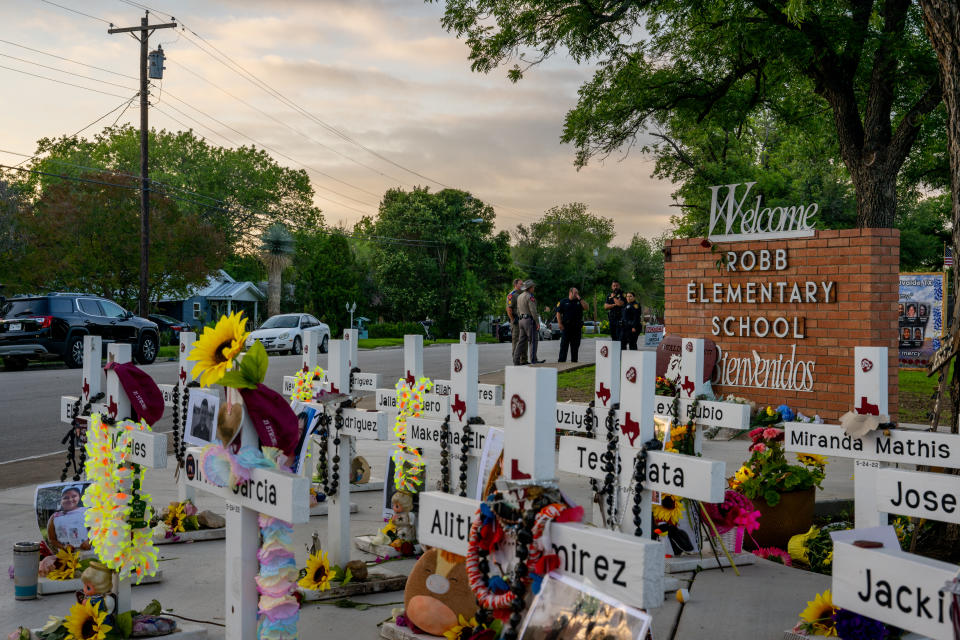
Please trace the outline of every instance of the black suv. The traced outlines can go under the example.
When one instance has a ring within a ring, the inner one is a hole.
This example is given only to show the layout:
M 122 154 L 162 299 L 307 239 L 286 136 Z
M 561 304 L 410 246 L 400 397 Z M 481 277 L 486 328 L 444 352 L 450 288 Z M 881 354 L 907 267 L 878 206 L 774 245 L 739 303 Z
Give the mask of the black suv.
M 105 342 L 120 342 L 133 344 L 134 358 L 141 364 L 151 364 L 155 359 L 159 348 L 158 328 L 155 323 L 136 316 L 110 300 L 88 294 L 51 294 L 40 296 L 8 298 L 0 307 L 0 355 L 7 370 L 16 370 L 25 368 L 29 359 L 62 358 L 69 368 L 82 367 L 83 347 L 83 336 L 87 334 L 101 336 Z

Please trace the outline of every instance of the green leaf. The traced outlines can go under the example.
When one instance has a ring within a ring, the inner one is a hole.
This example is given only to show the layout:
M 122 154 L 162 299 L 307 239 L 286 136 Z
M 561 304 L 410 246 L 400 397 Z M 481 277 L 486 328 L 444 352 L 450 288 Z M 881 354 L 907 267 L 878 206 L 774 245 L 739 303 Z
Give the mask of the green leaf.
M 229 371 L 217 382 L 226 387 L 230 387 L 240 389 L 249 389 L 256 388 L 256 383 L 251 383 L 241 374 L 239 370 L 232 370 L 234 371 Z
M 772 490 L 767 490 L 764 494 L 764 498 L 769 506 L 773 507 L 779 503 L 780 499 L 780 495 L 777 491 L 770 489 Z
M 160 615 L 162 611 L 162 607 L 159 601 L 154 599 L 141 611 L 141 615 L 154 616 Z
M 184 519 L 184 526 L 185 530 L 190 531 L 194 531 L 199 529 L 200 527 L 197 516 L 193 515 L 194 516 L 189 516 Z
M 351 569 L 347 568 L 344 573 L 344 576 L 341 584 L 342 586 L 346 586 L 352 579 L 352 574 Z
M 114 625 L 115 629 L 120 633 L 122 638 L 129 638 L 132 633 L 132 629 L 133 611 L 127 611 L 114 617 L 115 622 Z
M 252 373 L 248 380 L 254 380 L 258 383 L 262 383 L 265 379 L 269 363 L 269 358 L 265 349 L 260 341 L 255 341 L 253 345 L 247 352 L 241 362 L 241 366 L 249 364 Z

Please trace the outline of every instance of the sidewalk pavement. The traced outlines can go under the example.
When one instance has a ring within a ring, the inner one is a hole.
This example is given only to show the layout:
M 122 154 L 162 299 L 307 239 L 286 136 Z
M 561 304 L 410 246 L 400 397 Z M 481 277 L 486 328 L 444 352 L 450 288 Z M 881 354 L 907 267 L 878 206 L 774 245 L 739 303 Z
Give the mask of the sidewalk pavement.
M 669 593 L 664 605 L 653 611 L 656 640 L 708 638 L 716 640 L 750 638 L 778 639 L 796 622 L 798 614 L 813 595 L 829 587 L 829 577 L 761 561 L 741 569 L 740 578 L 731 571 L 705 571 L 692 575 L 691 600 L 682 606 Z M 208 623 L 210 640 L 223 639 L 224 601 L 224 540 L 159 546 L 164 580 L 157 584 L 133 588 L 134 607 L 143 607 L 155 598 L 177 615 Z M 392 592 L 354 598 L 373 606 L 365 611 L 307 602 L 301 611 L 301 637 L 331 640 L 372 640 L 378 637 L 377 624 L 390 617 L 392 607 L 402 607 L 403 593 Z M 14 542 L 38 539 L 39 532 L 33 508 L 34 485 L 0 491 L 0 555 L 11 566 Z M 13 580 L 1 580 L 0 585 L 0 638 L 19 625 L 42 627 L 50 614 L 65 616 L 74 600 L 74 594 L 58 594 L 31 601 L 16 601 L 13 596 Z M 357 492 L 351 496 L 359 511 L 351 516 L 351 533 L 355 536 L 375 533 L 382 525 L 380 492 Z M 852 461 L 831 458 L 824 490 L 817 499 L 852 498 Z M 147 470 L 144 485 L 158 510 L 178 497 L 173 475 L 175 460 L 171 455 L 167 471 Z M 747 456 L 745 440 L 704 441 L 704 457 L 726 461 L 729 476 Z M 373 477 L 382 478 L 394 443 L 360 440 L 357 451 L 373 466 Z M 311 537 L 315 530 L 325 541 L 327 517 L 316 517 L 295 529 L 298 565 L 304 566 Z M 561 472 L 558 477 L 563 491 L 580 504 L 589 505 L 590 491 L 588 479 Z M 197 507 L 223 513 L 223 501 L 198 491 Z M 502 425 L 503 408 L 481 405 L 480 412 L 487 424 Z M 440 467 L 439 453 L 427 455 L 429 489 L 435 488 Z M 380 565 L 383 569 L 408 574 L 414 563 L 410 559 Z M 51 463 L 47 481 L 55 481 L 61 467 Z M 374 560 L 373 556 L 353 549 L 353 559 Z

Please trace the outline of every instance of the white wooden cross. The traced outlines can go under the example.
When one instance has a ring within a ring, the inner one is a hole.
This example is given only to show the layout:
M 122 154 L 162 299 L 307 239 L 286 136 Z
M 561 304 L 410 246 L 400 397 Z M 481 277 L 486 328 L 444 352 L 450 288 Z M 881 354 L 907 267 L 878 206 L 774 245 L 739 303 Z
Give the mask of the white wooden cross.
M 949 614 L 951 591 L 941 589 L 958 575 L 958 566 L 901 551 L 895 532 L 890 526 L 857 527 L 854 531 L 834 532 L 832 595 L 836 605 L 936 640 L 953 640 L 954 636 Z M 877 468 L 872 475 L 874 506 L 883 519 L 890 513 L 922 519 L 960 523 L 960 475 L 912 471 L 889 468 Z M 948 461 L 947 465 L 938 461 L 937 465 L 960 469 L 960 463 L 954 454 L 960 446 L 960 436 L 941 434 L 945 437 L 937 441 L 938 450 Z M 877 548 L 864 548 L 853 543 L 863 540 L 884 545 Z M 920 440 L 914 445 L 919 450 Z
M 551 544 L 561 563 L 558 571 L 589 584 L 606 595 L 637 607 L 648 608 L 659 606 L 663 601 L 664 557 L 659 543 L 615 532 L 573 523 L 552 523 L 549 530 Z M 551 368 L 515 367 L 506 368 L 504 474 L 507 481 L 532 484 L 555 482 L 554 465 L 556 370 Z M 422 544 L 438 547 L 457 554 L 466 555 L 470 525 L 479 506 L 478 501 L 437 492 L 426 492 L 420 495 L 418 538 Z
M 309 479 L 276 469 L 253 469 L 249 480 L 234 487 L 220 487 L 207 481 L 204 476 L 202 466 L 202 449 L 192 447 L 187 450 L 185 467 L 187 482 L 196 488 L 222 497 L 226 502 L 226 523 L 225 594 L 226 638 L 255 638 L 257 633 L 258 591 L 255 578 L 259 570 L 257 555 L 260 543 L 258 517 L 260 513 L 294 524 L 309 522 Z M 241 440 L 244 446 L 259 447 L 258 435 L 248 415 L 245 411 L 241 427 Z M 240 402 L 240 396 L 230 389 L 234 402 Z
M 635 529 L 630 498 L 634 489 L 635 460 L 644 444 L 654 438 L 654 382 L 656 375 L 656 353 L 651 351 L 627 351 L 622 354 L 622 371 L 617 380 L 622 395 L 615 434 L 617 459 L 607 462 L 608 450 L 607 433 L 601 429 L 593 439 L 576 436 L 561 436 L 558 467 L 563 470 L 603 481 L 608 469 L 612 464 L 617 490 L 613 500 L 620 521 L 606 524 L 611 528 L 633 535 Z M 650 535 L 650 491 L 659 491 L 699 501 L 715 503 L 722 502 L 726 488 L 725 463 L 694 456 L 652 450 L 647 452 L 647 464 L 640 518 L 644 535 Z
M 73 422 L 73 411 L 74 407 L 79 399 L 81 409 L 94 397 L 102 391 L 104 382 L 104 373 L 101 365 L 102 353 L 102 340 L 100 336 L 84 335 L 83 340 L 82 375 L 81 396 L 61 396 L 60 411 L 60 421 L 69 424 Z M 91 413 L 103 413 L 106 403 L 100 402 L 91 407 Z
M 470 372 L 475 383 L 470 388 L 475 387 L 475 391 L 466 391 L 470 393 L 475 393 L 477 402 L 484 405 L 501 406 L 503 399 L 503 386 L 491 384 L 480 384 L 478 380 L 478 370 Z M 438 379 L 434 381 L 434 394 L 447 396 L 455 393 L 453 386 L 453 377 L 451 373 L 451 380 Z M 463 331 L 459 335 L 459 347 L 466 345 L 475 352 L 477 348 L 476 333 Z M 455 358 L 452 352 L 451 359 Z M 480 360 L 475 356 L 477 363 Z
M 405 335 L 404 340 L 404 373 L 402 378 L 412 389 L 423 375 L 423 335 Z M 435 393 L 425 393 L 420 413 L 422 417 L 442 419 L 450 412 L 450 403 L 449 396 Z M 398 413 L 397 402 L 397 392 L 395 388 L 378 388 L 376 392 L 376 409 L 386 411 L 391 422 L 395 421 Z M 390 440 L 397 440 L 396 436 L 391 429 Z
M 855 523 L 858 528 L 886 525 L 887 517 L 877 507 L 875 488 L 884 462 L 891 462 L 950 467 L 949 460 L 939 454 L 950 450 L 950 435 L 901 429 L 891 430 L 889 437 L 877 430 L 868 433 L 862 438 L 851 438 L 839 426 L 791 422 L 785 424 L 785 449 L 790 452 L 809 453 L 855 459 L 854 489 L 855 505 Z M 887 347 L 854 347 L 854 410 L 861 414 L 888 415 L 888 373 Z
M 173 384 L 158 384 L 163 396 L 165 406 L 173 408 L 175 398 L 182 404 L 186 393 L 187 385 L 195 379 L 192 373 L 193 363 L 187 360 L 196 340 L 196 332 L 180 332 L 179 337 L 177 381 Z M 178 501 L 195 500 L 195 494 L 193 487 L 187 485 L 182 473 L 177 473 Z M 186 424 L 186 411 L 185 408 L 180 416 L 181 424 Z M 180 425 L 174 424 L 173 428 L 176 430 L 180 429 Z

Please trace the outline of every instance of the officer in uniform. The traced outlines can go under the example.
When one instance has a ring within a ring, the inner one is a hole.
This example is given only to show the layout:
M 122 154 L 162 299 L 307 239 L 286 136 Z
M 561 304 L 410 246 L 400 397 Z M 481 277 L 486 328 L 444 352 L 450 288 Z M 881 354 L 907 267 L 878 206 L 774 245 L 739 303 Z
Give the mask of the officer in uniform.
M 521 332 L 519 325 L 519 314 L 517 310 L 517 304 L 519 296 L 523 291 L 522 286 L 523 280 L 517 277 L 513 282 L 513 290 L 508 293 L 506 300 L 506 311 L 511 326 L 512 348 L 512 361 L 514 365 L 522 365 L 527 364 L 527 358 L 525 350 L 519 354 L 517 347 Z
M 529 363 L 534 364 L 545 362 L 537 359 L 537 352 L 539 329 L 539 319 L 534 291 L 535 283 L 531 280 L 525 280 L 522 285 L 524 290 L 518 298 L 517 305 L 521 335 L 517 345 L 518 354 L 525 354 L 529 342 L 530 354 Z
M 621 350 L 637 350 L 638 346 L 637 342 L 639 337 L 643 330 L 642 326 L 641 309 L 632 292 L 627 292 L 625 296 L 626 298 L 626 303 L 622 309 L 621 338 Z
M 556 306 L 556 319 L 561 330 L 561 338 L 558 362 L 566 362 L 568 347 L 570 351 L 570 362 L 578 362 L 578 352 L 582 336 L 583 318 L 583 313 L 587 308 L 587 303 L 580 298 L 578 290 L 574 287 L 570 287 L 568 297 L 559 301 Z
M 621 324 L 623 307 L 626 303 L 626 299 L 620 287 L 619 282 L 614 281 L 611 286 L 611 294 L 606 298 L 604 307 L 608 312 L 608 318 L 611 340 L 616 341 L 620 341 L 621 337 L 620 326 Z

